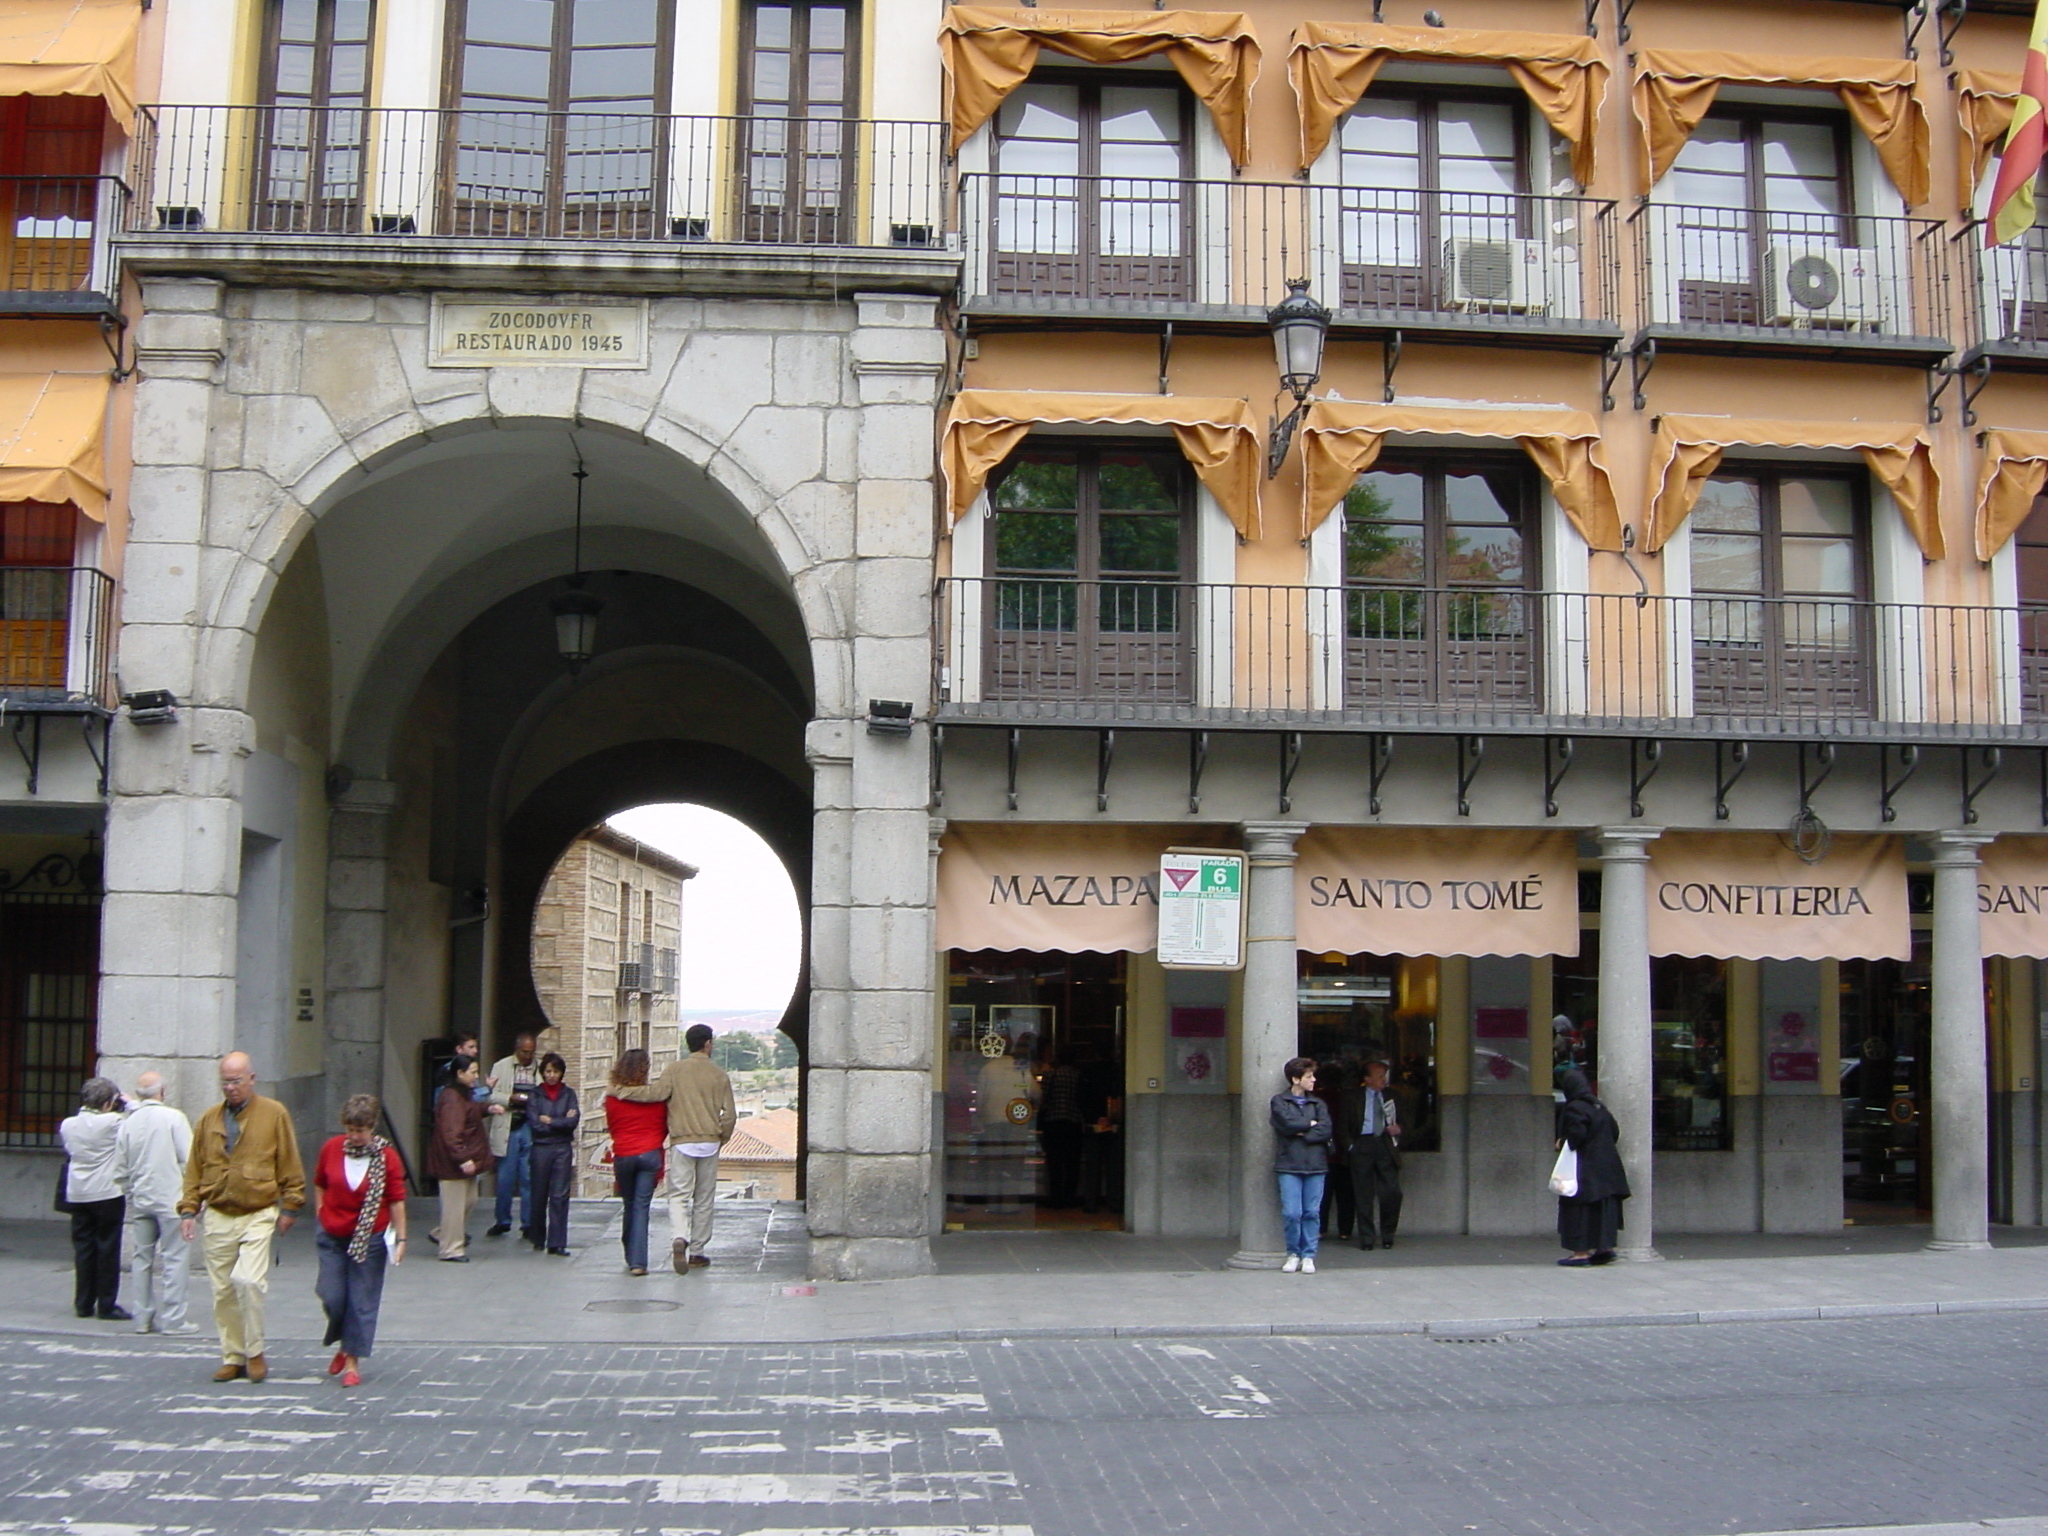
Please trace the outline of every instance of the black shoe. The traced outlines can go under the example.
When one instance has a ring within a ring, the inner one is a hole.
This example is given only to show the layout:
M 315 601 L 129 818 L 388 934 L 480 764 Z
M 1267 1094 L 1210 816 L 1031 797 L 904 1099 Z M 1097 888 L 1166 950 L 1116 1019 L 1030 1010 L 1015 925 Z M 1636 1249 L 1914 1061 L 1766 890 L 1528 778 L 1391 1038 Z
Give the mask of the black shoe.
M 1357 1245 L 1360 1251 L 1370 1251 L 1377 1245 L 1372 1235 L 1368 1233 L 1361 1236 L 1358 1241 Z
M 75 1315 L 81 1319 L 90 1319 L 94 1317 L 94 1308 L 90 1305 L 74 1307 Z
M 555 1247 L 551 1246 L 546 1249 L 547 1253 L 552 1256 L 563 1257 L 571 1257 L 571 1250 L 566 1247 Z
M 1391 1249 L 1396 1245 L 1393 1236 L 1389 1235 L 1382 1239 L 1381 1246 L 1385 1249 Z
M 439 1262 L 461 1263 L 465 1264 L 471 1261 L 467 1255 L 441 1255 Z
M 97 1313 L 99 1320 L 118 1321 L 133 1321 L 133 1313 L 117 1304 L 101 1308 Z
M 487 1229 L 485 1236 L 491 1238 L 501 1237 L 511 1230 L 511 1223 L 495 1223 Z
M 1612 1264 L 1617 1259 L 1614 1250 L 1595 1251 L 1590 1257 L 1589 1263 L 1594 1266 L 1601 1266 Z

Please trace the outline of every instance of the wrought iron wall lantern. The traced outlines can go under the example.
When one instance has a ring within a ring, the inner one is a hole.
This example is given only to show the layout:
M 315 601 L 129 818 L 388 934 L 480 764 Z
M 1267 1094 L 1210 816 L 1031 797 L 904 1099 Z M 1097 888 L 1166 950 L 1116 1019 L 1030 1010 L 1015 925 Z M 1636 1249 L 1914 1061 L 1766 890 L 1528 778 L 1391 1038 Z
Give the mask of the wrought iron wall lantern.
M 1288 279 L 1289 295 L 1268 312 L 1267 320 L 1273 335 L 1281 388 L 1294 396 L 1294 409 L 1271 425 L 1267 455 L 1267 478 L 1275 477 L 1285 459 L 1311 393 L 1320 377 L 1326 340 L 1332 316 L 1331 311 L 1308 294 L 1309 278 Z
M 584 589 L 586 577 L 581 564 L 581 543 L 583 527 L 583 489 L 588 473 L 579 455 L 573 477 L 576 482 L 572 571 L 566 582 L 566 589 L 550 600 L 550 607 L 554 620 L 556 649 L 572 675 L 578 673 L 594 654 L 599 616 L 604 606 L 601 599 Z

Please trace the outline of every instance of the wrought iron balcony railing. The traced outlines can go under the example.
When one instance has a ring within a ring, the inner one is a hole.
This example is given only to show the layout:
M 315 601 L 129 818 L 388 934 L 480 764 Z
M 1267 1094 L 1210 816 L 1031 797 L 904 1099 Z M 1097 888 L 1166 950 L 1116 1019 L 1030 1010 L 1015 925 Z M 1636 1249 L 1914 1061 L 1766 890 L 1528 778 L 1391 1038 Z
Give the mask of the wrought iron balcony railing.
M 85 704 L 112 708 L 113 578 L 91 568 L 0 566 L 0 705 L 18 712 L 35 710 L 39 704 Z
M 969 252 L 967 295 L 972 300 L 1053 307 L 1138 306 L 1236 311 L 1259 315 L 1285 292 L 1287 279 L 1307 274 L 1314 292 L 1347 320 L 1379 320 L 1417 326 L 1541 331 L 1619 323 L 1613 203 L 1583 198 L 1119 177 L 971 174 L 961 177 L 960 223 Z
M 1419 732 L 1461 730 L 1746 736 L 1835 736 L 1890 740 L 2048 740 L 2048 610 L 1723 596 L 1668 597 L 1539 592 L 1497 587 L 1295 587 L 997 578 L 948 578 L 936 589 L 937 696 L 951 717 L 1062 722 L 1310 725 Z
M 113 294 L 116 289 L 109 236 L 126 219 L 127 187 L 119 178 L 104 176 L 0 176 L 0 292 L 17 295 Z
M 942 125 L 926 122 L 409 109 L 159 106 L 146 113 L 135 144 L 136 229 L 190 235 L 441 236 L 511 240 L 647 241 L 919 249 L 943 244 L 945 185 Z
M 1665 339 L 1699 342 L 1719 338 L 1744 344 L 1763 341 L 1823 350 L 1946 354 L 1950 285 L 1941 224 L 1930 220 L 1650 203 L 1630 215 L 1638 273 L 1638 324 L 1663 331 Z
M 1962 344 L 1966 352 L 1981 355 L 1986 351 L 2007 357 L 2048 359 L 2048 229 L 2031 228 L 2011 243 L 1986 249 L 1983 221 L 1966 221 L 1952 243 L 1953 262 L 1961 278 Z

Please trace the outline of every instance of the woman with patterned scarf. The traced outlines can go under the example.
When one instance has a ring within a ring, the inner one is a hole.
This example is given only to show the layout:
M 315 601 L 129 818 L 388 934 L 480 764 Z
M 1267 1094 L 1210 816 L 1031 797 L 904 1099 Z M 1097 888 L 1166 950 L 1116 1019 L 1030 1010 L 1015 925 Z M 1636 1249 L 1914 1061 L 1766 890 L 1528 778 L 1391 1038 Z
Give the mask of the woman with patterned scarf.
M 314 1176 L 319 1215 L 317 1293 L 329 1321 L 324 1343 L 340 1345 L 327 1370 L 347 1388 L 360 1385 L 359 1361 L 372 1353 L 387 1259 L 394 1265 L 402 1261 L 406 1243 L 404 1168 L 392 1146 L 375 1133 L 381 1105 L 373 1095 L 352 1095 L 342 1110 L 343 1134 L 329 1139 L 319 1155 Z

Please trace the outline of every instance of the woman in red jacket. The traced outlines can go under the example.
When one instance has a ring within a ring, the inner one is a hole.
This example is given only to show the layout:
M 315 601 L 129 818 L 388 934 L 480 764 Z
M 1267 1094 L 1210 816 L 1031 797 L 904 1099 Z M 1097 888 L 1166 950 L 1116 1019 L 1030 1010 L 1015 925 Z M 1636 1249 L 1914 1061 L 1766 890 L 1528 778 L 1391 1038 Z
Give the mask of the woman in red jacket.
M 375 1133 L 381 1105 L 374 1096 L 359 1093 L 346 1101 L 342 1113 L 342 1134 L 329 1140 L 318 1155 L 314 1175 L 320 1229 L 316 1238 L 319 1266 L 316 1290 L 329 1322 L 324 1343 L 340 1346 L 328 1368 L 346 1388 L 360 1385 L 359 1361 L 372 1353 L 387 1259 L 393 1266 L 403 1261 L 406 1241 L 405 1185 L 403 1167 L 395 1150 Z
M 459 1055 L 452 1061 L 448 1077 L 435 1100 L 434 1131 L 426 1146 L 426 1174 L 439 1182 L 440 1226 L 428 1235 L 439 1245 L 441 1261 L 468 1263 L 466 1222 L 474 1205 L 477 1181 L 495 1165 L 484 1124 L 487 1105 L 473 1099 L 479 1071 L 476 1059 Z
M 627 1267 L 632 1276 L 647 1274 L 649 1214 L 653 1192 L 663 1173 L 663 1151 L 667 1122 L 667 1104 L 659 1102 L 635 1103 L 608 1094 L 603 1105 L 612 1144 L 612 1157 L 615 1185 L 624 1205 L 623 1242 Z M 646 1050 L 634 1049 L 620 1055 L 609 1078 L 613 1088 L 646 1085 L 651 1063 Z

